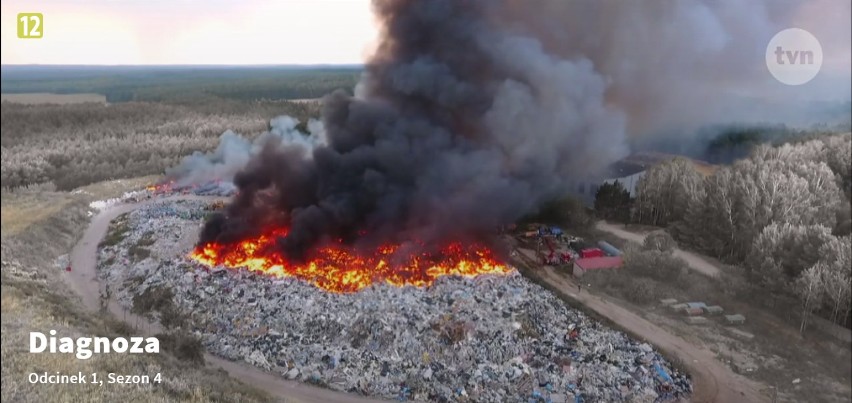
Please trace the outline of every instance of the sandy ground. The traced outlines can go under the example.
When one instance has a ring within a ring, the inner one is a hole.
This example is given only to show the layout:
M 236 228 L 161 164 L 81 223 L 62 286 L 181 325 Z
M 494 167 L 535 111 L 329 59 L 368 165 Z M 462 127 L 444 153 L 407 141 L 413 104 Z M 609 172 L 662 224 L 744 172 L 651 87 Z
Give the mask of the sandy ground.
M 122 214 L 156 201 L 172 200 L 204 200 L 215 201 L 216 197 L 190 196 L 175 196 L 166 198 L 154 199 L 134 204 L 124 204 L 112 207 L 95 216 L 83 236 L 74 248 L 71 255 L 72 272 L 63 272 L 67 283 L 82 299 L 84 307 L 95 312 L 99 307 L 99 298 L 101 286 L 97 279 L 96 272 L 97 248 L 99 243 L 105 235 L 111 221 Z M 272 373 L 265 372 L 246 363 L 229 361 L 205 353 L 205 359 L 208 364 L 223 369 L 232 377 L 272 395 L 287 403 L 306 402 L 324 403 L 329 402 L 353 403 L 374 402 L 379 400 L 314 387 L 300 382 L 288 381 Z M 116 318 L 123 318 L 126 322 L 136 325 L 142 333 L 153 334 L 161 331 L 158 325 L 129 313 L 114 300 L 109 302 L 109 310 Z
M 715 266 L 701 257 L 693 253 L 677 248 L 674 251 L 674 256 L 678 257 L 686 261 L 690 268 L 696 271 L 711 277 L 716 277 L 720 274 L 720 270 Z M 645 238 L 645 234 L 640 234 L 628 231 L 622 228 L 622 226 L 608 223 L 604 221 L 598 221 L 594 227 L 599 230 L 609 233 L 625 240 L 642 244 Z
M 535 270 L 537 275 L 569 298 L 579 302 L 589 309 L 619 325 L 626 330 L 652 344 L 673 358 L 679 358 L 692 376 L 694 392 L 692 402 L 716 402 L 720 403 L 739 402 L 768 402 L 769 398 L 760 391 L 766 389 L 761 385 L 733 372 L 715 358 L 716 354 L 712 351 L 675 335 L 622 307 L 590 293 L 585 289 L 578 291 L 577 284 L 548 266 Z M 519 251 L 529 259 L 535 261 L 535 251 L 520 249 Z

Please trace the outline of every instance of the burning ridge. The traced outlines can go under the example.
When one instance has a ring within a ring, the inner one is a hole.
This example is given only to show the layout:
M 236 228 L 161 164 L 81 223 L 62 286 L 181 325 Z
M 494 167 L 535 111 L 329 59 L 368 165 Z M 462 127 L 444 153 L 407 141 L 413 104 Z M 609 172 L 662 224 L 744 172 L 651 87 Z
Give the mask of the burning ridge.
M 438 277 L 450 275 L 473 277 L 484 274 L 504 274 L 510 272 L 510 268 L 499 262 L 490 250 L 482 245 L 451 242 L 431 253 L 425 252 L 405 253 L 402 246 L 398 244 L 383 245 L 368 253 L 363 252 L 339 242 L 317 248 L 307 262 L 290 261 L 275 245 L 276 240 L 287 235 L 287 229 L 274 229 L 257 237 L 229 245 L 212 242 L 197 247 L 190 255 L 192 259 L 209 267 L 224 266 L 235 268 L 244 267 L 251 271 L 278 277 L 294 277 L 310 283 L 324 290 L 337 293 L 356 292 L 375 283 L 383 282 L 395 286 L 430 286 Z

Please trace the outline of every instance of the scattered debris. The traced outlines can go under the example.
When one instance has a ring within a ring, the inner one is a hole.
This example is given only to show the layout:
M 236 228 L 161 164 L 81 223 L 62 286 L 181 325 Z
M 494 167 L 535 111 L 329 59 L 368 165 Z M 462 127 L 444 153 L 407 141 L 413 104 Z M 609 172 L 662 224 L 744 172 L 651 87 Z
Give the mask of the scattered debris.
M 727 323 L 734 325 L 739 325 L 744 324 L 746 319 L 744 315 L 738 314 L 734 314 L 736 315 L 725 315 L 725 319 Z
M 687 309 L 687 304 L 681 303 L 678 304 L 670 305 L 670 308 L 675 311 L 681 311 Z
M 196 231 L 207 202 L 188 201 L 147 205 L 129 214 L 128 224 L 132 230 L 118 244 L 99 248 L 99 277 L 115 291 L 116 298 L 126 306 L 150 287 L 163 286 L 173 289 L 175 305 L 189 314 L 187 326 L 201 337 L 209 352 L 229 359 L 244 361 L 287 377 L 339 390 L 392 399 L 429 401 L 516 401 L 563 402 L 675 400 L 692 393 L 689 375 L 679 372 L 648 344 L 631 339 L 625 333 L 607 328 L 579 311 L 573 310 L 552 294 L 515 272 L 503 276 L 441 277 L 430 288 L 402 287 L 379 283 L 352 294 L 330 294 L 297 279 L 260 276 L 245 270 L 208 270 L 186 258 L 192 243 L 185 243 L 183 253 L 176 253 L 189 231 Z M 151 256 L 131 264 L 128 250 L 146 235 L 152 233 Z
M 721 306 L 716 305 L 712 306 L 705 307 L 705 311 L 709 314 L 716 315 L 721 314 L 725 311 L 724 310 Z
M 675 299 L 664 299 L 660 301 L 661 305 L 666 306 L 670 306 L 676 304 L 677 304 L 678 301 Z

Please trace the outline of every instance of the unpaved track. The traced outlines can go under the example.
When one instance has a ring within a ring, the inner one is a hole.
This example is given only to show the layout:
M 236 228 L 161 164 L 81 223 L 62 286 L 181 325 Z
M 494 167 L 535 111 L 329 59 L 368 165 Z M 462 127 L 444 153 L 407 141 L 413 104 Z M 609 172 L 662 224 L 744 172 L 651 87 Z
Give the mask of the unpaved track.
M 670 333 L 622 307 L 610 303 L 587 292 L 575 293 L 576 285 L 549 268 L 537 270 L 540 277 L 570 298 L 577 300 L 600 315 L 605 317 L 632 333 L 655 345 L 670 356 L 680 358 L 693 376 L 695 402 L 764 402 L 769 400 L 760 391 L 760 385 L 736 374 L 716 360 L 713 352 L 698 346 Z M 122 214 L 155 202 L 185 200 L 217 200 L 213 197 L 191 196 L 175 196 L 166 198 L 153 199 L 133 204 L 121 204 L 107 209 L 95 216 L 81 239 L 70 253 L 73 271 L 64 273 L 68 284 L 81 298 L 86 308 L 95 312 L 99 307 L 100 286 L 96 274 L 97 245 L 105 235 L 111 221 Z M 378 401 L 363 397 L 314 387 L 302 383 L 285 380 L 274 374 L 260 370 L 245 363 L 229 361 L 206 353 L 205 358 L 208 364 L 225 370 L 233 377 L 287 402 L 328 402 L 357 403 Z M 110 312 L 117 318 L 124 318 L 128 323 L 140 325 L 141 332 L 154 333 L 160 330 L 158 325 L 128 313 L 113 299 L 109 304 Z M 599 222 L 598 228 L 629 240 L 640 242 L 645 236 L 628 232 L 606 224 L 602 229 Z M 612 227 L 616 231 L 607 231 L 606 226 Z
M 84 306 L 91 311 L 97 311 L 99 307 L 99 299 L 101 286 L 96 277 L 97 246 L 105 235 L 111 221 L 122 214 L 155 202 L 185 200 L 206 200 L 211 202 L 221 198 L 187 195 L 147 200 L 132 204 L 120 204 L 105 210 L 94 217 L 83 236 L 73 249 L 71 255 L 72 272 L 64 272 L 66 282 L 82 299 Z M 263 371 L 246 363 L 229 361 L 206 353 L 204 358 L 208 364 L 225 370 L 232 377 L 263 391 L 287 403 L 308 402 L 324 403 L 329 402 L 354 403 L 375 402 L 379 400 L 319 388 L 295 381 L 288 381 L 272 373 Z M 153 334 L 160 331 L 159 326 L 128 312 L 113 299 L 109 303 L 109 310 L 117 318 L 122 318 L 131 325 L 137 325 L 142 333 Z
M 701 257 L 691 252 L 685 251 L 676 247 L 673 254 L 687 262 L 688 266 L 694 270 L 710 277 L 718 277 L 721 271 L 715 266 Z M 642 244 L 646 235 L 631 232 L 619 226 L 608 223 L 605 221 L 598 221 L 594 227 L 599 230 L 609 233 L 625 240 Z
M 701 346 L 691 343 L 680 337 L 673 334 L 626 309 L 589 293 L 586 289 L 577 293 L 577 283 L 569 280 L 563 275 L 558 273 L 551 267 L 540 267 L 535 263 L 535 253 L 525 249 L 519 249 L 524 259 L 525 266 L 529 266 L 533 271 L 531 275 L 536 276 L 553 287 L 566 297 L 581 303 L 587 308 L 615 323 L 622 328 L 655 346 L 669 357 L 680 359 L 692 377 L 693 385 L 692 402 L 711 403 L 728 403 L 769 402 L 768 397 L 761 393 L 764 388 L 759 384 L 733 372 L 715 358 L 715 353 Z

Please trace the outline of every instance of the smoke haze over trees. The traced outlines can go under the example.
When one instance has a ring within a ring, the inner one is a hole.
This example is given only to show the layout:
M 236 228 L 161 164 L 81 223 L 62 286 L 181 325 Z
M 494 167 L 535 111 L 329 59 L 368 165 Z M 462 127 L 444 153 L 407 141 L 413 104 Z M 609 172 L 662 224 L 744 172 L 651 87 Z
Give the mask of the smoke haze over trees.
M 147 103 L 124 103 L 106 106 L 99 104 L 51 105 L 25 105 L 3 102 L 2 110 L 2 187 L 8 189 L 37 184 L 53 183 L 58 189 L 65 190 L 104 180 L 163 173 L 166 168 L 175 166 L 186 155 L 196 150 L 208 150 L 215 147 L 223 131 L 233 129 L 252 137 L 269 128 L 269 119 L 281 113 L 287 113 L 307 119 L 318 112 L 315 104 L 271 102 L 236 102 L 207 99 L 207 102 L 190 106 Z
M 805 312 L 821 308 L 829 312 L 832 319 L 848 323 L 851 300 L 847 287 L 830 288 L 837 283 L 848 284 L 852 279 L 851 269 L 837 264 L 848 260 L 847 250 L 852 247 L 850 240 L 850 196 L 852 192 L 852 134 L 848 133 L 774 146 L 760 145 L 747 158 L 721 168 L 707 178 L 695 171 L 693 164 L 676 159 L 653 168 L 639 181 L 633 219 L 643 223 L 668 226 L 678 240 L 685 245 L 734 264 L 742 264 L 753 284 L 778 293 L 802 295 Z
M 320 243 L 341 239 L 370 247 L 383 243 L 419 241 L 428 246 L 453 239 L 484 238 L 498 226 L 512 222 L 538 207 L 543 201 L 561 192 L 565 180 L 601 167 L 626 153 L 623 115 L 605 104 L 606 82 L 587 60 L 566 60 L 547 53 L 536 39 L 507 30 L 493 15 L 495 3 L 479 1 L 440 1 L 376 1 L 373 6 L 384 31 L 376 52 L 366 66 L 363 79 L 356 88 L 356 97 L 336 92 L 325 99 L 322 118 L 327 143 L 313 148 L 272 141 L 234 179 L 241 192 L 225 214 L 209 222 L 202 236 L 202 241 L 232 242 L 274 224 L 291 228 L 280 244 L 288 255 L 298 257 Z

